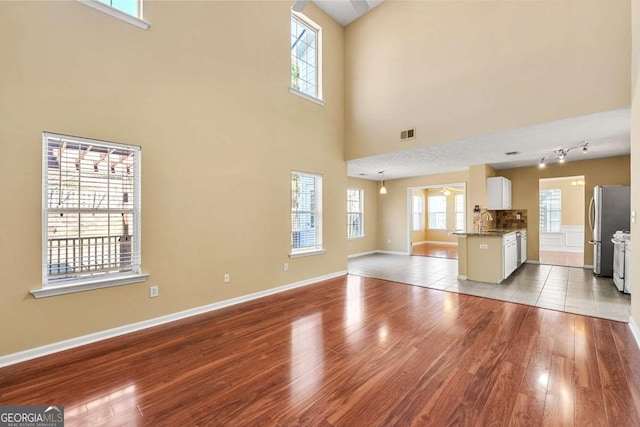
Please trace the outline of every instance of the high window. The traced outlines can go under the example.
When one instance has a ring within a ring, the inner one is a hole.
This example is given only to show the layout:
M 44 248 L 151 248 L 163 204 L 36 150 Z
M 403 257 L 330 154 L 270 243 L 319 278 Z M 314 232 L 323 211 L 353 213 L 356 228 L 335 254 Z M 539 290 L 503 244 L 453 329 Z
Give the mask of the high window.
M 321 175 L 292 171 L 291 176 L 291 248 L 292 254 L 321 251 L 322 249 L 322 179 Z
M 412 198 L 412 231 L 418 231 L 422 230 L 423 226 L 424 204 L 424 197 L 415 195 Z
M 103 3 L 113 8 L 121 11 L 135 17 L 141 18 L 141 6 L 142 0 L 97 0 L 101 3 Z
M 540 232 L 560 232 L 561 224 L 561 189 L 545 189 L 540 191 Z
M 447 217 L 446 196 L 442 195 L 434 195 L 428 197 L 428 228 L 435 230 L 445 230 L 447 226 L 446 215 Z
M 347 232 L 348 238 L 356 238 L 364 236 L 363 219 L 364 210 L 363 199 L 363 189 L 347 189 Z
M 141 152 L 140 147 L 48 133 L 43 133 L 43 288 L 49 288 L 112 280 L 140 273 L 140 172 Z
M 465 228 L 464 200 L 464 194 L 457 194 L 454 199 L 455 203 L 455 207 L 456 227 L 457 230 L 464 230 Z
M 321 28 L 316 24 L 303 15 L 298 13 L 292 13 L 291 18 L 291 32 L 290 41 L 291 63 L 291 89 L 308 96 L 317 99 L 322 99 L 321 86 Z
M 145 30 L 149 28 L 150 24 L 143 20 L 143 0 L 75 0 L 78 2 L 118 19 L 138 27 Z

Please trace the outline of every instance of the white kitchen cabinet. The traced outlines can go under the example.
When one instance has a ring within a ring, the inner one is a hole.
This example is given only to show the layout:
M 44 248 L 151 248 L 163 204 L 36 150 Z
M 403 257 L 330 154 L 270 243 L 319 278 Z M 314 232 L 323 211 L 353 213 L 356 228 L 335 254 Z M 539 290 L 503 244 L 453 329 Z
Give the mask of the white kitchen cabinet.
M 487 179 L 487 209 L 492 210 L 506 210 L 511 209 L 512 204 L 511 201 L 512 187 L 511 182 L 509 179 L 502 177 L 492 177 Z
M 518 242 L 515 233 L 510 233 L 503 236 L 503 278 L 505 279 L 515 271 L 518 265 Z

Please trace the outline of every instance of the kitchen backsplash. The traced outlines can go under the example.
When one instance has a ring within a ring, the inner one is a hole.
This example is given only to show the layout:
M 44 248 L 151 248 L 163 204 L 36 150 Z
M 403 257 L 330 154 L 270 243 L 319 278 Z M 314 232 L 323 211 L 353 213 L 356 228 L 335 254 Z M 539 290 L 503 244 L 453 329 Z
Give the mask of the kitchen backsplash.
M 495 211 L 495 228 L 505 228 L 509 229 L 514 228 L 527 228 L 527 209 L 513 209 L 511 210 L 501 210 Z

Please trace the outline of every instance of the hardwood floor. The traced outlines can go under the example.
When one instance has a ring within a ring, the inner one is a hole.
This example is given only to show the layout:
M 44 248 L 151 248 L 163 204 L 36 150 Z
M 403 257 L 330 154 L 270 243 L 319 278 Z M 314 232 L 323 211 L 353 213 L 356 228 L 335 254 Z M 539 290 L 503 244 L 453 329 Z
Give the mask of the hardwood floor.
M 454 259 L 458 259 L 458 248 L 457 244 L 450 244 L 428 243 L 421 243 L 412 246 L 412 255 L 427 256 L 432 257 Z
M 206 314 L 0 369 L 0 405 L 65 405 L 66 426 L 87 425 L 130 426 L 138 425 L 315 426 L 503 425 L 640 426 L 640 353 L 627 324 L 511 303 L 355 276 L 345 276 Z

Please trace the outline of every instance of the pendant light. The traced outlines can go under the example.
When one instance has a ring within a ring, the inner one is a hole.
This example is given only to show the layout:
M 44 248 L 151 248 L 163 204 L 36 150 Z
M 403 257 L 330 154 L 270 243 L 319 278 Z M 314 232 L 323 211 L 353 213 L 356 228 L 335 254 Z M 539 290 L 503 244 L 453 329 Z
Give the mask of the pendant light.
M 384 171 L 380 171 L 379 174 L 382 174 L 382 179 L 381 186 L 378 193 L 382 195 L 387 194 L 387 190 L 385 186 L 384 177 Z

